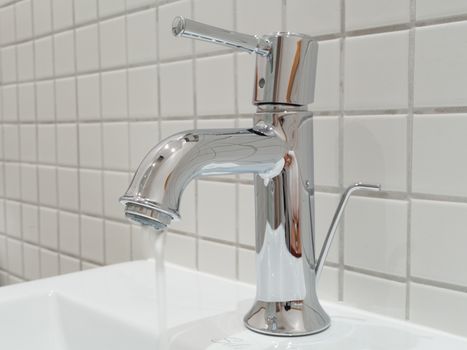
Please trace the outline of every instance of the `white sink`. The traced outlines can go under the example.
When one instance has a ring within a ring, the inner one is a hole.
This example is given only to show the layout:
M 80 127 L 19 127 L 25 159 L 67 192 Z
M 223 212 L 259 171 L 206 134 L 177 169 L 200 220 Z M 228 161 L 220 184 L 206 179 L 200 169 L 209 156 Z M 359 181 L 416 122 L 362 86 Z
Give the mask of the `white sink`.
M 155 295 L 154 263 L 150 261 L 140 261 L 106 267 L 49 279 L 0 288 L 0 349 L 92 350 L 115 349 L 155 350 L 157 346 L 156 332 L 157 306 Z M 419 350 L 467 350 L 467 339 L 401 321 L 390 319 L 337 304 L 322 303 L 332 317 L 332 325 L 329 330 L 313 336 L 294 338 L 269 337 L 246 330 L 242 324 L 242 317 L 251 304 L 254 294 L 253 286 L 216 277 L 167 264 L 167 300 L 169 348 L 175 350 L 209 349 L 214 350 L 230 349 L 255 350 L 269 349 L 338 350 L 403 350 L 408 349 Z

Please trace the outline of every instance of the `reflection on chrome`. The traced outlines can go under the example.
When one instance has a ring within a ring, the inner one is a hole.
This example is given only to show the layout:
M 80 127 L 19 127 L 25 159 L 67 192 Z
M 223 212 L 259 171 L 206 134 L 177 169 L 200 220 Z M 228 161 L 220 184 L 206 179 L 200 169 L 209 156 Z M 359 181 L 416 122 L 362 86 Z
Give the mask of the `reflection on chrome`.
M 247 328 L 260 333 L 283 336 L 296 336 L 317 333 L 330 327 L 330 319 L 319 303 L 316 293 L 316 285 L 343 211 L 350 195 L 357 190 L 379 191 L 379 185 L 354 184 L 343 195 L 318 259 L 315 244 L 313 132 L 313 117 L 305 106 L 313 101 L 317 48 L 317 43 L 304 34 L 280 33 L 259 37 L 227 31 L 182 18 L 175 18 L 173 34 L 234 47 L 257 55 L 253 101 L 257 106 L 257 113 L 252 116 L 254 126 L 249 129 L 190 130 L 172 136 L 162 141 L 147 154 L 136 172 L 128 190 L 120 200 L 125 206 L 125 212 L 129 219 L 163 230 L 173 219 L 179 219 L 179 206 L 182 193 L 190 181 L 200 176 L 247 173 L 255 173 L 257 295 L 255 303 L 243 320 Z

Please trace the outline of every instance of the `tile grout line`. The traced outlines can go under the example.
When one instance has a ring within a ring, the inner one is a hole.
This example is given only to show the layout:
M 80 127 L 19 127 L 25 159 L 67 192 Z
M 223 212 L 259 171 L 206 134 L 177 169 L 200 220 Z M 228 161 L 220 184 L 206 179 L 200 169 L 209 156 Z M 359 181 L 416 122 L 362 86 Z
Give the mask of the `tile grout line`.
M 75 26 L 77 20 L 76 17 L 76 2 L 74 1 L 72 6 L 73 16 L 73 45 L 74 53 L 73 57 L 74 63 L 74 70 L 75 76 L 74 80 L 75 94 L 75 111 L 76 115 L 75 122 L 75 127 L 77 159 L 76 175 L 77 185 L 78 226 L 78 244 L 79 266 L 79 270 L 83 270 L 82 257 L 82 226 L 81 193 L 81 184 L 80 173 L 81 163 L 80 140 L 80 127 L 79 121 L 80 111 L 78 89 L 78 71 L 77 64 L 78 59 L 77 40 L 77 32 Z M 96 4 L 96 11 L 97 9 L 97 1 L 93 0 Z
M 410 281 L 411 277 L 411 256 L 412 244 L 411 240 L 412 236 L 412 223 L 412 202 L 411 197 L 413 189 L 412 179 L 413 157 L 413 129 L 414 107 L 414 82 L 415 60 L 415 30 L 416 8 L 416 0 L 410 0 L 409 5 L 410 20 L 408 62 L 408 103 L 407 130 L 407 195 L 408 199 L 407 214 L 406 258 L 406 289 L 405 312 L 405 319 L 410 320 L 410 313 L 411 285 Z
M 345 91 L 344 87 L 345 71 L 345 43 L 346 39 L 345 30 L 345 0 L 340 0 L 340 28 L 341 36 L 339 40 L 339 105 L 338 128 L 338 168 L 339 192 L 342 193 L 344 184 L 344 123 Z M 344 268 L 345 270 L 344 261 L 345 244 L 344 227 L 345 214 L 344 214 L 339 225 L 339 234 L 338 238 L 339 245 L 338 249 L 339 253 L 338 282 L 338 300 L 343 302 L 344 298 Z
M 240 229 L 239 225 L 240 217 L 240 185 L 239 183 L 240 177 L 237 173 L 235 176 L 235 276 L 236 280 L 240 280 Z M 239 97 L 238 96 L 238 54 L 234 53 L 233 56 L 234 72 L 233 70 L 234 94 L 234 113 L 237 117 L 239 111 L 238 104 Z M 232 0 L 233 12 L 233 30 L 236 31 L 237 29 L 237 2 Z M 236 116 L 235 121 L 235 127 L 238 128 L 239 126 L 239 120 Z
M 24 280 L 24 274 L 25 270 L 24 268 L 25 264 L 24 253 L 23 226 L 23 209 L 21 204 L 19 204 L 19 236 L 21 255 L 21 275 Z M 23 174 L 22 176 L 23 170 L 21 165 L 19 161 L 18 166 L 19 180 L 18 178 L 19 186 L 19 197 L 22 202 L 23 196 L 23 185 L 22 187 Z M 17 29 L 17 8 L 16 3 L 13 9 L 13 31 L 14 41 L 16 41 L 18 36 Z M 19 85 L 17 85 L 15 91 L 16 89 L 16 117 L 19 123 L 21 119 L 20 105 L 19 101 L 20 95 Z M 19 159 L 23 158 L 22 157 L 22 147 L 20 127 L 19 124 L 16 131 L 17 135 L 18 155 Z M 14 45 L 15 63 L 15 80 L 17 80 L 19 73 L 18 50 L 18 46 Z
M 103 178 L 104 160 L 104 134 L 103 129 L 104 129 L 103 106 L 102 100 L 103 92 L 103 86 L 102 73 L 100 70 L 102 66 L 101 43 L 101 15 L 99 6 L 97 4 L 97 43 L 98 63 L 99 99 L 99 113 L 100 135 L 100 153 L 101 157 L 100 162 L 100 169 L 99 176 L 101 185 L 101 189 L 100 198 L 102 202 L 102 219 L 101 223 L 102 235 L 102 252 L 101 250 L 103 266 L 107 263 L 107 257 L 106 250 L 107 252 L 106 227 L 107 219 L 103 212 L 103 204 L 105 199 L 104 194 L 103 184 L 104 176 Z
M 190 58 L 192 70 L 192 88 L 193 92 L 192 96 L 193 106 L 193 118 L 192 118 L 195 129 L 198 129 L 198 108 L 197 104 L 196 81 L 196 60 L 198 56 L 195 48 L 195 44 L 194 40 L 191 40 L 191 58 Z M 195 266 L 196 270 L 200 270 L 200 243 L 199 220 L 199 183 L 198 179 L 195 179 L 194 188 L 195 186 L 195 231 L 196 235 L 195 246 Z M 194 0 L 190 0 L 190 10 L 192 18 L 196 18 Z
M 125 57 L 126 67 L 125 71 L 126 103 L 126 119 L 125 123 L 127 127 L 127 138 L 128 150 L 127 163 L 128 165 L 126 170 L 127 174 L 126 177 L 128 182 L 129 175 L 131 171 L 131 151 L 132 149 L 130 133 L 130 104 L 129 73 L 129 48 L 128 39 L 129 35 L 128 6 L 128 1 L 130 0 L 125 0 L 125 8 L 124 25 L 125 29 L 124 33 L 125 49 Z M 130 260 L 133 260 L 134 245 L 132 225 L 130 223 L 129 228 L 129 240 L 130 244 L 129 249 L 129 253 Z M 106 169 L 104 169 L 103 194 L 104 192 L 104 211 L 105 209 L 105 179 Z M 117 198 L 114 200 L 118 200 Z
M 55 201 L 57 206 L 56 213 L 57 236 L 56 259 L 58 274 L 60 271 L 60 262 L 59 255 L 61 243 L 60 236 L 60 218 L 59 193 L 58 178 L 59 180 L 58 166 L 58 130 L 56 121 L 59 119 L 58 112 L 57 85 L 56 71 L 55 48 L 55 38 L 57 34 L 51 34 L 52 56 L 52 76 L 54 77 L 53 81 L 54 99 L 54 121 L 53 125 L 54 129 L 54 159 L 55 181 Z M 51 0 L 51 5 L 50 9 L 51 13 L 51 28 L 53 29 L 55 25 L 55 20 L 53 8 L 56 0 Z
M 39 196 L 39 167 L 38 163 L 39 155 L 38 147 L 39 131 L 38 127 L 37 104 L 37 85 L 38 84 L 34 83 L 34 99 L 35 125 L 34 123 L 35 131 L 35 165 L 35 170 L 36 198 L 38 203 L 35 207 L 37 208 L 37 228 L 36 228 L 38 240 L 36 247 L 38 252 L 38 271 L 39 277 L 42 270 L 42 263 L 41 252 L 39 244 L 41 239 L 40 224 L 40 215 Z M 36 79 L 36 67 L 35 63 L 36 53 L 36 49 L 35 45 L 32 45 L 32 60 L 33 78 Z M 33 13 L 34 13 L 34 3 L 35 2 L 31 1 L 31 12 L 32 32 L 34 36 L 35 30 L 35 25 Z
M 8 241 L 7 228 L 7 220 L 6 201 L 5 197 L 6 193 L 6 173 L 4 159 L 5 161 L 5 138 L 4 123 L 4 115 L 3 111 L 4 107 L 3 94 L 3 69 L 2 71 L 3 64 L 2 59 L 4 58 L 0 54 L 0 85 L 2 89 L 0 96 L 0 105 L 2 109 L 0 112 L 1 116 L 2 123 L 1 128 L 1 148 L 2 166 L 1 171 L 2 177 L 1 181 L 3 188 L 3 195 L 0 202 L 3 202 L 3 206 L 2 210 L 4 221 L 3 223 L 5 232 L 3 236 L 4 240 L 5 262 L 7 270 L 4 283 L 8 284 L 10 277 L 9 270 L 10 272 L 9 263 Z

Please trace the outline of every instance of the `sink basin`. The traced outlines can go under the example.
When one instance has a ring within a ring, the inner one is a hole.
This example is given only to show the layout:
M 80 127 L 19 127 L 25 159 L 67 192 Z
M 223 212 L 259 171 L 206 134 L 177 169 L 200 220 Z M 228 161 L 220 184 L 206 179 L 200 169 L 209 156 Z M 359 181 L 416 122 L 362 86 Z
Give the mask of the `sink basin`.
M 142 349 L 155 349 L 156 338 L 153 333 L 144 331 L 128 324 L 123 320 L 109 316 L 95 308 L 75 301 L 52 291 L 47 294 L 35 294 L 15 299 L 1 304 L 0 309 L 0 343 L 2 348 L 9 349 L 36 349 L 40 350 L 79 349 L 127 349 L 130 341 Z
M 63 276 L 0 288 L 0 347 L 7 349 L 89 350 L 116 349 L 157 349 L 157 314 L 158 302 L 155 295 L 154 261 L 139 261 L 105 267 Z M 353 350 L 387 350 L 421 349 L 467 350 L 467 339 L 405 322 L 376 315 L 339 304 L 322 303 L 332 317 L 332 326 L 326 331 L 316 335 L 296 338 L 283 338 L 260 335 L 244 329 L 242 317 L 250 306 L 255 293 L 254 286 L 225 279 L 167 264 L 167 337 L 170 349 L 177 350 L 209 349 L 214 350 L 230 349 L 259 350 L 267 349 L 324 350 L 340 349 Z

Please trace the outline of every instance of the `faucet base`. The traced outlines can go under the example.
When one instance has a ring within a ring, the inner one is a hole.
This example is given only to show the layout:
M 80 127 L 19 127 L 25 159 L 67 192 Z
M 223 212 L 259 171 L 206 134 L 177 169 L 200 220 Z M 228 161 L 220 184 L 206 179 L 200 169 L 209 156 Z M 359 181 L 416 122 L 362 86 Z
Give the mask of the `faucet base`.
M 244 323 L 247 328 L 258 333 L 275 336 L 302 336 L 315 334 L 323 331 L 330 327 L 330 318 L 318 303 L 314 308 L 308 306 L 302 301 L 278 302 L 270 302 L 256 301 L 251 310 L 244 316 Z

